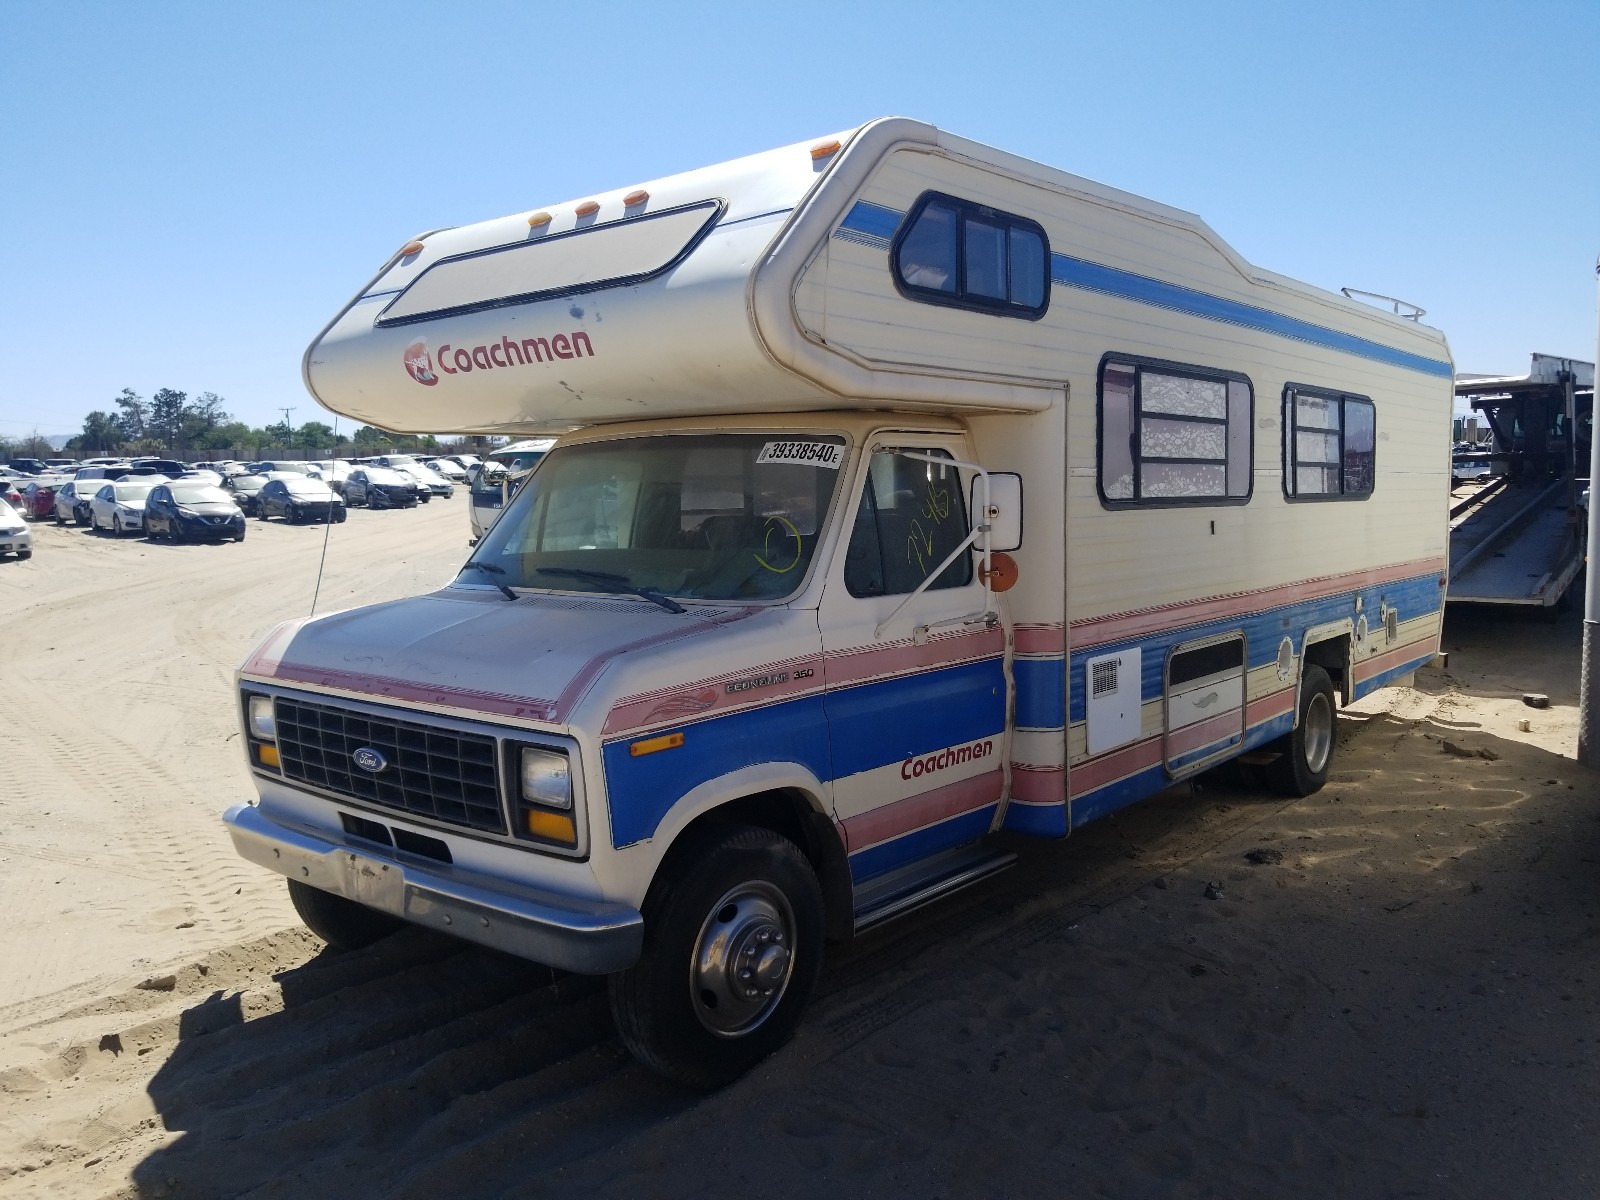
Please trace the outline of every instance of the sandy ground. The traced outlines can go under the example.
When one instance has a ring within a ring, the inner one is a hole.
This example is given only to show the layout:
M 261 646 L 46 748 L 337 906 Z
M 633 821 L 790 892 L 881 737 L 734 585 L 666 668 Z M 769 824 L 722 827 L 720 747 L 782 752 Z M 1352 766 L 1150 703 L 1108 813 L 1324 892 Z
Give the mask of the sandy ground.
M 688 1095 L 631 1064 L 610 1027 L 602 987 L 414 930 L 341 957 L 295 926 L 279 880 L 234 861 L 217 814 L 249 789 L 236 745 L 231 668 L 273 621 L 309 611 L 321 531 L 253 524 L 243 546 L 166 547 L 42 527 L 31 564 L 0 563 L 1 897 L 8 915 L 0 977 L 0 1196 L 387 1197 L 689 1196 L 1592 1197 L 1600 1192 L 1600 887 L 1600 780 L 1575 765 L 1578 621 L 1451 616 L 1448 664 L 1343 713 L 1334 779 L 1304 802 L 1262 795 L 1237 775 L 1181 786 L 1060 843 L 1027 844 L 1019 868 L 833 953 L 813 1007 L 793 1044 L 719 1095 Z M 410 513 L 357 513 L 333 534 L 321 606 L 336 607 L 411 592 L 447 579 L 465 551 L 461 496 Z M 1549 710 L 1525 708 L 1523 691 L 1548 693 Z

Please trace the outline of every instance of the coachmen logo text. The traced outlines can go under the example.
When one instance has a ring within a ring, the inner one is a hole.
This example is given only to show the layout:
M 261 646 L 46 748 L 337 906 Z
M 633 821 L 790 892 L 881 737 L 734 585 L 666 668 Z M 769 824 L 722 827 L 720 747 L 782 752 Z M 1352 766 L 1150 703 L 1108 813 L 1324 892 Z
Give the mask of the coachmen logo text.
M 926 756 L 909 758 L 903 761 L 901 771 L 902 780 L 909 780 L 989 756 L 993 751 L 992 739 L 946 749 Z
M 578 358 L 595 354 L 589 335 L 581 330 L 548 337 L 530 337 L 517 340 L 504 336 L 497 342 L 477 345 L 469 349 L 441 343 L 435 359 L 430 355 L 425 340 L 413 343 L 404 350 L 403 361 L 407 373 L 419 383 L 431 387 L 440 381 L 434 370 L 450 375 Z

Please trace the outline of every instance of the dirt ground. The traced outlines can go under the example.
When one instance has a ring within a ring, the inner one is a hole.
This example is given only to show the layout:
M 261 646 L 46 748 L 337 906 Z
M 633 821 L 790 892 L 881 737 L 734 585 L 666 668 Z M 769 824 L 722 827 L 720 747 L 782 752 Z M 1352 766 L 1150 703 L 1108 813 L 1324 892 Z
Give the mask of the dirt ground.
M 237 743 L 230 674 L 252 641 L 276 620 L 310 611 L 322 531 L 252 523 L 244 545 L 168 547 L 40 526 L 34 560 L 0 563 L 0 893 L 8 918 L 0 962 L 0 1196 L 205 1197 L 885 1196 L 956 1197 L 1592 1197 L 1600 1192 L 1600 811 L 1597 778 L 1574 764 L 1580 620 L 1451 614 L 1448 665 L 1342 713 L 1334 777 L 1322 794 L 1297 802 L 1264 795 L 1238 776 L 1186 784 L 1058 843 L 1027 843 L 1019 868 L 835 952 L 797 1039 L 743 1080 L 710 1098 L 682 1092 L 631 1063 L 611 1030 L 602 986 L 413 930 L 352 955 L 331 955 L 296 925 L 278 879 L 234 859 L 217 814 L 250 791 Z M 466 519 L 461 495 L 409 513 L 361 513 L 333 530 L 318 610 L 402 595 L 447 581 L 465 553 Z M 1525 708 L 1523 691 L 1548 693 L 1549 709 Z

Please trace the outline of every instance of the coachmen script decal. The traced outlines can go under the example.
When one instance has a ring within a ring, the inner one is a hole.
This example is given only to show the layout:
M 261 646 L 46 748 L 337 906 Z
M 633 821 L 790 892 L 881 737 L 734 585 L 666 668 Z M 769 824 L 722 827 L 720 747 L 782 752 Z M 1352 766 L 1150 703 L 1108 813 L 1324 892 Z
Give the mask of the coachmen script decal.
M 529 337 L 517 340 L 504 336 L 497 342 L 476 345 L 469 350 L 446 343 L 439 345 L 436 363 L 425 341 L 417 341 L 406 347 L 403 353 L 403 365 L 412 379 L 426 386 L 435 386 L 440 380 L 435 368 L 444 375 L 455 375 L 480 370 L 526 366 L 540 363 L 594 356 L 595 352 L 588 334 L 582 330 L 545 337 Z

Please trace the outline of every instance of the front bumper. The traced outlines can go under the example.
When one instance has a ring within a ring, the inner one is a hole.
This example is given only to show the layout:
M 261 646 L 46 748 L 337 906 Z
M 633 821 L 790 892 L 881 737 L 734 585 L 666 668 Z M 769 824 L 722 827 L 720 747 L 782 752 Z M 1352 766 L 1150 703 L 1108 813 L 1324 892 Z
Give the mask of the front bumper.
M 22 552 L 32 550 L 33 538 L 31 531 L 25 529 L 16 533 L 0 533 L 0 553 Z
M 379 847 L 338 840 L 324 832 L 274 821 L 254 805 L 234 805 L 223 814 L 236 850 L 245 859 L 316 887 L 414 923 L 557 968 L 584 974 L 606 974 L 634 965 L 642 949 L 643 921 L 639 910 L 623 905 L 558 895 L 515 882 L 383 852 Z

